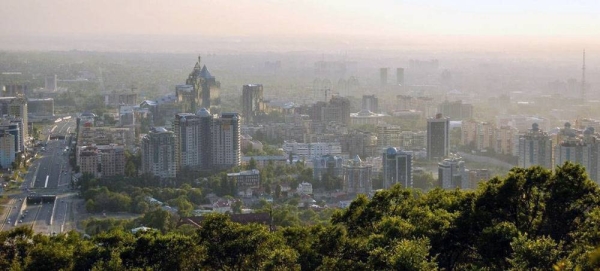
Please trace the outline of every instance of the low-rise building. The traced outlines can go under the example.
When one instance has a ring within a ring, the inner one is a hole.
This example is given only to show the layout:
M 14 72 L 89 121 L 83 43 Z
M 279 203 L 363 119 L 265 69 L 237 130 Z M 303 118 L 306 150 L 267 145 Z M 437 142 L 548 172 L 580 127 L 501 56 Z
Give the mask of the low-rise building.
M 236 173 L 228 173 L 227 175 L 228 181 L 233 182 L 236 184 L 238 195 L 248 197 L 252 196 L 254 191 L 260 189 L 260 171 L 256 169 L 251 170 L 243 171 Z

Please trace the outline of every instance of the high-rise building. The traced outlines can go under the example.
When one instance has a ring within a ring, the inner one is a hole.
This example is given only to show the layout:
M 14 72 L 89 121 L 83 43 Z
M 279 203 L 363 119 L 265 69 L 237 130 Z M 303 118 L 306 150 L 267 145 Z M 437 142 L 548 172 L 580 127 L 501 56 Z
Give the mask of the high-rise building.
M 396 184 L 401 184 L 405 188 L 409 188 L 413 187 L 413 153 L 409 151 L 403 151 L 393 147 L 389 147 L 383 154 L 383 188 L 387 189 Z
M 176 94 L 179 102 L 183 104 L 182 110 L 185 112 L 196 112 L 200 108 L 205 108 L 217 111 L 219 110 L 220 102 L 220 83 L 208 70 L 205 65 L 201 66 L 201 58 L 200 55 L 192 71 L 189 75 L 185 85 L 178 86 L 176 89 Z
M 494 149 L 496 153 L 512 155 L 517 155 L 518 151 L 518 142 L 519 144 L 518 135 L 518 130 L 513 127 L 505 125 L 500 127 L 496 129 L 495 144 Z
M 23 120 L 22 135 L 23 140 L 21 141 L 26 144 L 28 137 L 28 111 L 27 102 L 26 98 L 22 97 L 0 97 L 0 116 L 6 116 L 14 118 L 19 118 Z
M 494 125 L 488 122 L 479 122 L 472 120 L 462 121 L 461 130 L 461 144 L 464 146 L 469 146 L 476 150 L 483 150 L 490 149 L 495 147 L 495 130 Z
M 212 150 L 211 154 L 212 160 L 212 166 L 220 169 L 233 167 L 241 164 L 240 124 L 240 119 L 238 113 L 223 113 L 218 117 L 214 117 L 212 121 L 211 133 L 212 141 Z
M 464 120 L 471 119 L 473 115 L 473 108 L 472 104 L 463 104 L 461 100 L 452 102 L 446 101 L 438 105 L 438 112 L 449 118 L 453 120 Z
M 56 91 L 57 89 L 57 75 L 53 75 L 49 76 L 46 76 L 45 79 L 45 89 L 51 91 Z
M 343 160 L 340 156 L 332 155 L 324 155 L 322 156 L 316 156 L 312 159 L 313 167 L 313 179 L 318 180 L 322 180 L 323 175 L 327 173 L 335 177 L 342 177 L 342 172 Z
M 110 144 L 108 145 L 98 145 L 97 148 L 100 153 L 100 163 L 99 170 L 102 177 L 125 176 L 125 150 L 124 145 Z
M 387 86 L 388 82 L 388 68 L 380 68 L 380 86 L 383 87 Z
M 220 115 L 211 115 L 207 109 L 203 108 L 195 114 L 187 113 L 176 114 L 174 125 L 174 132 L 176 137 L 175 144 L 175 157 L 177 172 L 186 167 L 198 170 L 207 170 L 228 168 L 242 164 L 241 163 L 240 128 L 239 115 L 236 113 L 224 113 Z
M 405 84 L 404 72 L 404 68 L 397 68 L 396 70 L 396 74 L 397 84 L 401 86 L 404 86 Z
M 355 156 L 355 158 L 346 162 L 342 168 L 343 187 L 343 191 L 350 194 L 356 194 L 360 193 L 364 194 L 368 194 L 372 192 L 372 181 L 371 181 L 373 170 L 373 166 L 362 161 L 359 156 Z
M 363 95 L 362 98 L 362 110 L 367 110 L 375 113 L 379 113 L 378 100 L 378 98 L 374 95 Z
M 401 127 L 397 126 L 377 126 L 377 144 L 380 149 L 383 149 L 388 147 L 397 146 L 402 146 L 402 138 L 401 134 L 402 132 Z
M 15 154 L 24 151 L 24 140 L 22 131 L 23 123 L 21 119 L 14 119 L 10 120 L 4 120 L 0 122 L 0 130 L 10 134 L 14 136 L 14 143 L 13 148 Z
M 173 124 L 173 129 L 176 136 L 175 153 L 176 168 L 177 172 L 186 167 L 195 168 L 199 167 L 201 164 L 201 159 L 206 157 L 202 155 L 200 143 L 204 136 L 201 126 L 200 117 L 194 114 L 188 113 L 175 114 L 175 120 Z
M 0 167 L 4 169 L 12 167 L 12 163 L 15 161 L 15 154 L 16 156 L 15 147 L 15 136 L 7 131 L 0 131 Z
M 334 121 L 348 125 L 352 124 L 351 123 L 350 113 L 350 100 L 347 98 L 338 96 L 334 96 L 326 106 L 321 108 L 321 121 L 326 122 Z
M 465 189 L 469 188 L 470 184 L 468 177 L 466 173 L 464 161 L 459 157 L 451 157 L 445 159 L 438 164 L 438 178 L 439 186 L 444 189 L 449 189 L 460 188 Z
M 567 123 L 562 131 L 565 135 L 561 141 L 555 147 L 555 165 L 561 165 L 568 161 L 584 166 L 589 177 L 596 182 L 600 182 L 599 178 L 600 176 L 600 160 L 599 156 L 600 152 L 600 142 L 594 132 L 594 128 L 590 127 L 583 131 L 583 135 L 574 129 Z
M 534 123 L 528 133 L 527 133 L 519 138 L 518 166 L 521 167 L 526 168 L 537 165 L 544 167 L 548 169 L 552 169 L 552 140 L 548 134 L 539 129 L 538 124 Z
M 427 156 L 428 160 L 442 159 L 448 156 L 449 152 L 449 123 L 450 119 L 442 117 L 442 114 L 438 113 L 435 118 L 429 118 L 427 121 Z
M 176 178 L 175 147 L 175 136 L 173 132 L 169 131 L 162 127 L 153 127 L 147 135 L 142 138 L 141 146 L 142 162 L 141 173 L 148 173 L 163 178 Z
M 257 114 L 265 111 L 265 105 L 263 99 L 263 88 L 262 84 L 248 84 L 243 86 L 242 92 L 242 112 L 245 125 L 255 122 L 255 118 Z

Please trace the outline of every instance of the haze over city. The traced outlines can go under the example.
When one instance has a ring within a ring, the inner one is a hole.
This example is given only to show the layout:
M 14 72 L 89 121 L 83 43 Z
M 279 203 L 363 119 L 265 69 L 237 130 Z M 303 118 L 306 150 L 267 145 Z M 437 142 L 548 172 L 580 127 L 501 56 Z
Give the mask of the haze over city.
M 560 1 L 330 0 L 0 0 L 0 270 L 557 270 L 600 270 L 600 38 L 600 2 L 587 0 Z

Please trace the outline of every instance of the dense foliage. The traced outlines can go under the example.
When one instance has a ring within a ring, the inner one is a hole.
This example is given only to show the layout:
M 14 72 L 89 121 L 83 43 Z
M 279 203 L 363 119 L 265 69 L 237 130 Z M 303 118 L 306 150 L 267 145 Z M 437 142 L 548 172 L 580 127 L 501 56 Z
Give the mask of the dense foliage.
M 83 239 L 75 233 L 53 237 L 35 235 L 29 230 L 22 228 L 0 234 L 0 270 L 138 270 L 416 270 L 569 270 L 573 269 L 590 270 L 600 267 L 600 252 L 596 249 L 600 243 L 600 191 L 597 185 L 588 179 L 582 167 L 567 163 L 553 172 L 537 167 L 527 169 L 513 168 L 505 178 L 493 178 L 474 191 L 434 189 L 427 193 L 397 187 L 376 193 L 372 200 L 360 195 L 346 210 L 334 214 L 329 225 L 279 227 L 273 232 L 265 225 L 243 225 L 231 222 L 226 215 L 209 215 L 201 224 L 199 229 L 185 231 L 171 230 L 164 233 L 153 231 L 134 235 L 121 230 L 97 234 L 90 239 Z

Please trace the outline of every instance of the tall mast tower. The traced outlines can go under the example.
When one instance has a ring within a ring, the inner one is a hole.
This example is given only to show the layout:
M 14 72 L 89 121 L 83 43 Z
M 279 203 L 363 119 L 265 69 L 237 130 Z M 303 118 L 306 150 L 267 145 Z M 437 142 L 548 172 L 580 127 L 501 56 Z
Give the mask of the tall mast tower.
M 582 74 L 581 91 L 581 98 L 582 102 L 585 102 L 585 66 L 585 48 L 583 51 L 583 57 Z

